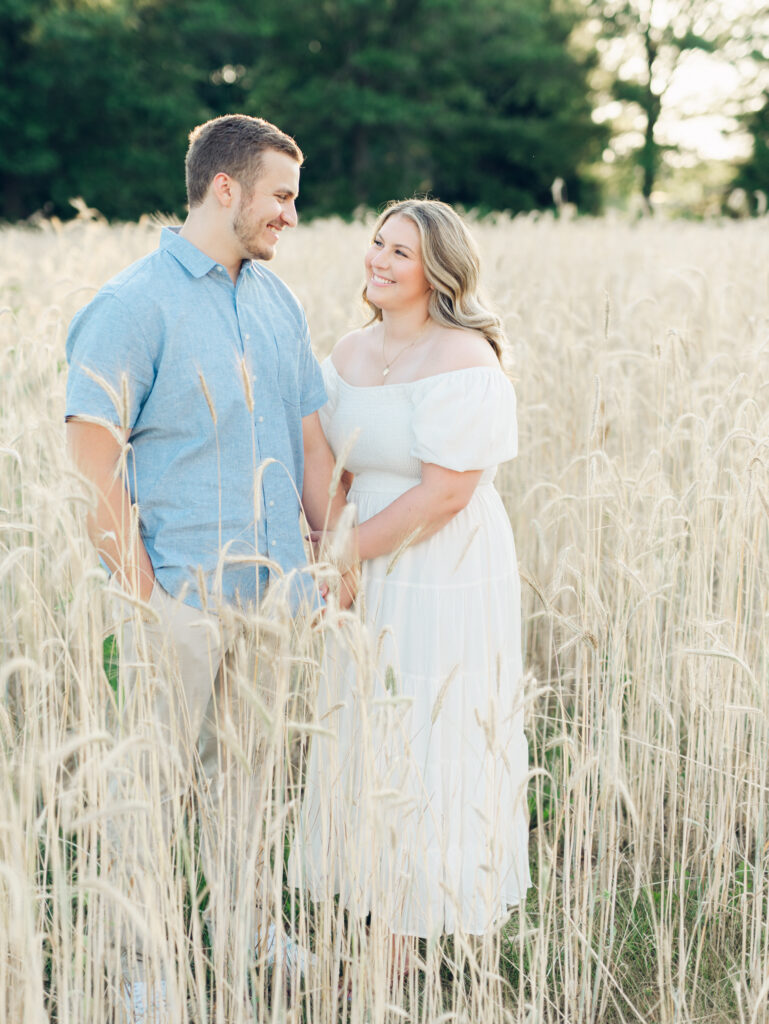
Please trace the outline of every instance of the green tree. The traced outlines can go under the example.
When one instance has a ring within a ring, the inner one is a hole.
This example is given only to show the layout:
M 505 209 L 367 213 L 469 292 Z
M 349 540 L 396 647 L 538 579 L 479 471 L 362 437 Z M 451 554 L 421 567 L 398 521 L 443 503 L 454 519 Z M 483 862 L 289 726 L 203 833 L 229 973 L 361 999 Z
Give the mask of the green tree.
M 749 59 L 754 45 L 752 35 L 759 28 L 746 11 L 738 15 L 720 0 L 588 0 L 587 11 L 598 27 L 598 46 L 604 54 L 604 65 L 612 75 L 610 91 L 613 98 L 643 112 L 642 142 L 635 150 L 634 156 L 641 173 L 641 192 L 646 201 L 650 200 L 665 151 L 671 148 L 660 140 L 658 126 L 666 104 L 668 91 L 681 64 L 692 53 L 717 54 L 719 59 L 736 62 Z
M 53 73 L 47 104 L 51 141 L 57 156 L 56 172 L 48 184 L 48 194 L 58 212 L 66 210 L 69 198 L 79 194 L 109 217 L 134 218 L 145 212 L 181 210 L 184 201 L 183 158 L 189 127 L 208 114 L 195 95 L 197 71 L 184 60 L 162 7 L 138 3 L 132 6 L 106 5 L 102 7 L 85 5 L 55 10 L 41 22 L 37 56 Z
M 179 0 L 122 0 L 104 3 L 75 0 L 65 3 L 54 0 L 0 0 L 0 210 L 0 216 L 15 220 L 40 209 L 66 216 L 73 212 L 68 199 L 79 195 L 107 216 L 128 219 L 156 210 L 181 212 L 185 198 L 182 162 L 190 127 L 211 115 L 200 82 L 208 72 L 200 70 L 194 48 L 188 50 L 176 26 L 184 21 L 185 5 Z
M 57 165 L 55 146 L 50 137 L 51 125 L 47 115 L 46 100 L 50 76 L 36 58 L 36 35 L 38 23 L 49 5 L 43 0 L 0 0 L 0 140 L 0 216 L 11 219 L 23 216 L 37 200 L 44 182 L 49 180 Z
M 592 121 L 592 103 L 587 80 L 593 55 L 579 55 L 569 42 L 578 19 L 574 10 L 547 2 L 488 3 L 464 7 L 452 44 L 458 60 L 452 61 L 452 46 L 441 47 L 440 55 L 443 90 L 452 101 L 433 124 L 433 187 L 448 201 L 468 203 L 476 196 L 485 207 L 523 210 L 551 205 L 553 180 L 562 178 L 568 198 L 587 210 L 596 210 L 599 196 L 589 177 L 589 167 L 599 157 L 606 139 L 605 132 Z
M 577 20 L 574 10 L 542 0 L 478 0 L 473 6 L 446 0 L 327 0 L 308 9 L 300 0 L 273 0 L 274 16 L 261 16 L 259 56 L 242 77 L 248 110 L 264 114 L 294 133 L 308 155 L 303 182 L 303 206 L 318 212 L 348 212 L 362 204 L 376 206 L 393 197 L 426 190 L 448 201 L 489 208 L 527 209 L 551 203 L 551 184 L 556 177 L 564 178 L 571 199 L 593 208 L 598 198 L 584 171 L 602 150 L 604 132 L 592 122 L 587 80 L 591 60 L 570 49 L 570 37 Z
M 528 209 L 550 203 L 553 179 L 564 179 L 569 198 L 590 209 L 598 198 L 586 170 L 603 148 L 604 130 L 592 122 L 587 79 L 592 59 L 571 47 L 572 33 L 579 19 L 567 0 L 477 0 L 472 6 L 453 0 L 266 0 L 253 9 L 221 0 L 0 0 L 1 27 L 0 126 L 11 143 L 0 150 L 0 215 L 17 218 L 42 207 L 67 214 L 69 198 L 79 195 L 109 217 L 130 218 L 155 209 L 181 213 L 184 207 L 183 158 L 189 128 L 210 116 L 238 110 L 265 116 L 296 136 L 307 155 L 301 206 L 306 213 L 348 213 L 361 205 L 376 206 L 393 197 L 428 191 L 452 202 L 488 208 Z
M 764 105 L 744 118 L 745 126 L 753 138 L 753 149 L 751 157 L 741 165 L 734 182 L 734 186 L 745 190 L 748 195 L 751 208 L 755 211 L 759 210 L 766 212 L 769 195 L 769 90 L 764 95 Z M 759 193 L 763 193 L 763 200 L 760 199 Z

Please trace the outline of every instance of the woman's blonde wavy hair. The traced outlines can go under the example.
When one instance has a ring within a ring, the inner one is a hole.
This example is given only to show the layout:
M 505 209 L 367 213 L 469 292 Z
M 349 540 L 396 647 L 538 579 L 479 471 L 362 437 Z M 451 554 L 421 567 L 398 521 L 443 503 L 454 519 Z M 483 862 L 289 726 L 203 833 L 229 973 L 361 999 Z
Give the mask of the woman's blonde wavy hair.
M 479 289 L 480 261 L 476 243 L 459 215 L 447 204 L 437 200 L 421 199 L 408 199 L 391 202 L 379 216 L 374 231 L 374 237 L 389 218 L 397 214 L 410 218 L 419 231 L 422 263 L 426 279 L 432 287 L 428 309 L 431 319 L 445 326 L 473 329 L 482 333 L 502 363 L 507 341 L 501 318 L 488 308 Z M 373 313 L 371 322 L 382 320 L 382 311 L 367 299 L 364 285 L 363 298 Z

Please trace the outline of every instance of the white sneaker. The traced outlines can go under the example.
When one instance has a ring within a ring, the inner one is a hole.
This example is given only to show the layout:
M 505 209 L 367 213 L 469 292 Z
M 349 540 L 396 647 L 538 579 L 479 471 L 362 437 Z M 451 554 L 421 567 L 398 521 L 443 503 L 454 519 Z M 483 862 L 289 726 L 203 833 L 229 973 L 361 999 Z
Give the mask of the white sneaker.
M 146 980 L 145 973 L 139 965 L 133 972 L 123 974 L 122 991 L 126 1024 L 169 1024 L 170 1020 L 168 1013 L 166 983 L 162 978 L 151 983 Z
M 302 946 L 285 935 L 279 937 L 274 924 L 270 924 L 263 939 L 261 930 L 257 930 L 255 938 L 255 946 L 257 955 L 266 967 L 274 967 L 279 960 L 284 968 L 289 986 L 294 987 L 299 983 L 309 969 L 316 968 L 318 961 L 317 955 Z

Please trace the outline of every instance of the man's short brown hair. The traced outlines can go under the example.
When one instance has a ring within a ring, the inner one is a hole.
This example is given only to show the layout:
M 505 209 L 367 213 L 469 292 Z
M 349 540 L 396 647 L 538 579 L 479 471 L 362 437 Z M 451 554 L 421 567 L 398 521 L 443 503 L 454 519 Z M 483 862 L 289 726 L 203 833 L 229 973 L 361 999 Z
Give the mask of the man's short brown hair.
M 185 166 L 188 201 L 190 208 L 201 204 L 215 175 L 223 171 L 237 181 L 247 192 L 251 190 L 261 171 L 263 153 L 267 150 L 276 150 L 290 156 L 300 164 L 303 162 L 303 154 L 294 140 L 274 125 L 264 119 L 241 114 L 233 114 L 214 118 L 196 127 L 190 134 Z

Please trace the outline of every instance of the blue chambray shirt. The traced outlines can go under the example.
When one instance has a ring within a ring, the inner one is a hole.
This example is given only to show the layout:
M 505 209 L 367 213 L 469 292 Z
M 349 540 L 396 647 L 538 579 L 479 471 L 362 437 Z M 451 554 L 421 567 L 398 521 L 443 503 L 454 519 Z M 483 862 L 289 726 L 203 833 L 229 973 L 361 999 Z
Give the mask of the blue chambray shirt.
M 138 504 L 141 533 L 158 580 L 166 591 L 201 609 L 200 571 L 209 600 L 245 604 L 255 601 L 267 574 L 256 556 L 263 555 L 280 568 L 269 570 L 274 577 L 306 566 L 299 516 L 303 471 L 302 419 L 327 401 L 320 369 L 311 349 L 307 322 L 297 299 L 275 274 L 256 262 L 244 261 L 235 286 L 224 268 L 177 234 L 179 228 L 164 228 L 158 249 L 116 275 L 72 321 L 67 341 L 68 376 L 66 414 L 128 427 L 132 454 L 128 462 L 128 484 L 132 500 Z M 291 574 L 294 602 L 315 592 L 302 572 Z

